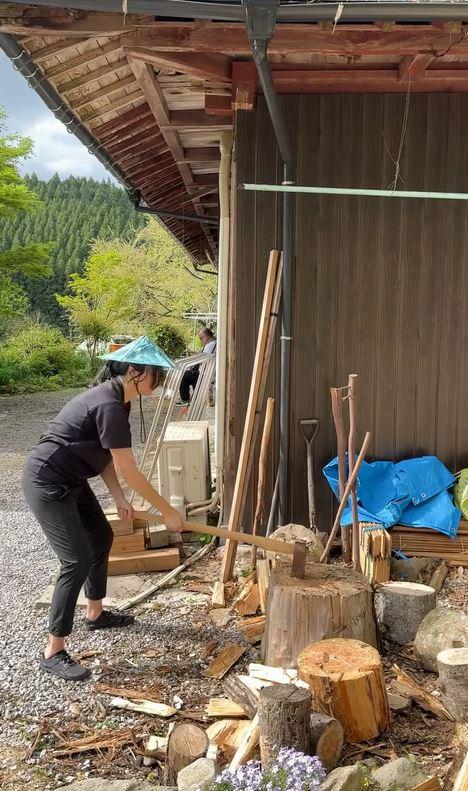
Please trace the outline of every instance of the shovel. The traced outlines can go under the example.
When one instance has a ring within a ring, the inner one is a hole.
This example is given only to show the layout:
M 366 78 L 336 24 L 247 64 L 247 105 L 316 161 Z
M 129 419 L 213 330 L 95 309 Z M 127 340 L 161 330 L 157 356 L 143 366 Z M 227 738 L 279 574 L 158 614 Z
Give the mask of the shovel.
M 313 448 L 319 425 L 318 419 L 304 419 L 299 421 L 299 425 L 302 436 L 305 440 L 307 453 L 307 472 L 308 494 L 309 518 L 309 528 L 317 534 L 318 532 L 316 521 L 315 499 L 315 495 L 313 463 Z

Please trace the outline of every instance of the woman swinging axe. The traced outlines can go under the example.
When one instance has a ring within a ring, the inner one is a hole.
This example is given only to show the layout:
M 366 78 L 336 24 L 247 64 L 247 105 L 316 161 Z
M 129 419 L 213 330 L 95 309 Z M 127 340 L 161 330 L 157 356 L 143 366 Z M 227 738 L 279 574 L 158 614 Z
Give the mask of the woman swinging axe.
M 174 367 L 170 359 L 147 337 L 143 336 L 103 358 L 107 362 L 96 378 L 93 386 L 69 401 L 56 417 L 29 456 L 24 471 L 23 486 L 26 499 L 60 562 L 60 571 L 55 586 L 50 610 L 48 643 L 40 659 L 41 669 L 69 681 L 84 680 L 90 672 L 71 658 L 66 650 L 65 643 L 72 630 L 78 596 L 83 583 L 87 600 L 85 625 L 88 630 L 130 626 L 134 621 L 133 615 L 104 610 L 102 602 L 106 594 L 108 558 L 114 534 L 87 480 L 100 475 L 114 500 L 120 518 L 133 518 L 133 508 L 125 497 L 117 476 L 118 472 L 128 485 L 159 511 L 167 527 L 173 531 L 183 530 L 181 515 L 159 495 L 138 469 L 132 449 L 129 415 L 131 402 L 143 396 L 151 395 L 162 379 L 166 369 Z

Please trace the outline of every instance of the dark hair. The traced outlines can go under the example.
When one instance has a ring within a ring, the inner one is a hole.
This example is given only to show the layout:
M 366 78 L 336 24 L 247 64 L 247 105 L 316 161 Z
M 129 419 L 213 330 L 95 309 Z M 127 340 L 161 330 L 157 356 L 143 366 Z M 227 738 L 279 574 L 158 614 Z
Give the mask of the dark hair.
M 146 374 L 152 375 L 152 385 L 155 389 L 163 380 L 166 372 L 163 367 L 154 365 L 147 365 L 115 361 L 107 361 L 103 367 L 97 373 L 92 383 L 92 387 L 107 381 L 115 381 L 116 385 L 119 377 L 125 375 L 131 366 L 135 373 L 131 377 L 130 381 L 135 382 L 138 386 L 138 382 L 142 380 Z
M 200 331 L 199 330 L 200 334 L 203 334 L 213 338 L 214 336 L 214 335 L 211 329 L 207 327 L 202 327 Z

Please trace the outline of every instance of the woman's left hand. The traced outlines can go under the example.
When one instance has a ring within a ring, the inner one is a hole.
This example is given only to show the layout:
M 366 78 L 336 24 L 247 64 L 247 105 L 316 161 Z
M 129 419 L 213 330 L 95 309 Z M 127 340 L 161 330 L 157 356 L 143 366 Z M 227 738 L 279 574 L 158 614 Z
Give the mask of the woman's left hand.
M 115 501 L 119 518 L 124 519 L 133 519 L 134 513 L 132 504 L 127 501 L 124 496 L 120 498 L 114 500 Z

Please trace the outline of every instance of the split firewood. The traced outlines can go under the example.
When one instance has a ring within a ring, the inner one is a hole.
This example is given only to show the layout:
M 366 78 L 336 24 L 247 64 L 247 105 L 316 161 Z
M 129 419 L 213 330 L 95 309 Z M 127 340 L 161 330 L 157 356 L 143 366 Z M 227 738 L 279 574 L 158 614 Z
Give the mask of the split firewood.
M 176 784 L 177 780 L 177 776 L 180 771 L 192 763 L 205 755 L 209 745 L 209 740 L 204 730 L 190 723 L 184 723 L 175 727 L 169 736 L 167 750 L 167 759 L 166 770 L 168 783 L 172 785 Z
M 298 672 L 295 668 L 285 669 L 278 667 L 272 667 L 258 663 L 250 663 L 248 667 L 249 675 L 250 677 L 269 682 L 279 684 L 287 684 L 296 681 L 298 677 Z
M 211 663 L 205 671 L 205 677 L 212 678 L 221 679 L 247 650 L 244 645 L 243 647 L 233 643 L 227 643 L 215 659 Z
M 444 560 L 436 569 L 433 574 L 430 581 L 429 585 L 438 593 L 442 588 L 446 578 L 448 574 L 449 569 L 447 564 Z
M 207 715 L 211 717 L 220 717 L 224 718 L 239 717 L 245 717 L 245 712 L 243 708 L 232 700 L 224 698 L 211 698 L 208 703 L 205 710 Z
M 264 632 L 265 624 L 265 615 L 247 618 L 237 623 L 237 627 L 244 637 L 249 643 L 255 644 L 261 640 Z
M 456 778 L 455 783 L 453 787 L 453 791 L 465 791 L 468 787 L 468 752 L 467 750 L 465 758 Z
M 254 751 L 259 743 L 259 737 L 260 733 L 258 715 L 256 715 L 247 728 L 237 749 L 229 765 L 229 771 L 231 772 L 235 771 L 238 767 L 246 763 L 251 758 Z
M 209 658 L 209 657 L 213 655 L 218 645 L 218 641 L 213 640 L 206 643 L 202 648 L 200 655 L 201 659 L 205 660 Z
M 422 708 L 430 712 L 440 719 L 446 719 L 451 720 L 452 718 L 448 711 L 434 696 L 430 694 L 404 671 L 400 669 L 396 664 L 392 667 L 396 673 L 396 678 L 391 683 L 392 688 L 404 696 L 411 699 Z
M 155 735 L 150 735 L 144 744 L 144 752 L 147 757 L 153 757 L 160 761 L 166 760 L 167 754 L 167 749 L 168 739 L 169 738 Z
M 259 587 L 252 576 L 243 587 L 233 604 L 233 608 L 237 615 L 242 616 L 255 615 L 260 605 Z
M 266 608 L 268 596 L 268 590 L 271 567 L 270 566 L 270 560 L 266 558 L 264 559 L 258 559 L 256 568 L 257 572 L 257 579 L 260 602 L 260 609 L 262 614 L 266 614 Z
M 318 712 L 312 712 L 310 716 L 311 740 L 311 748 L 312 754 L 316 755 L 328 771 L 334 768 L 338 762 L 343 745 L 344 737 L 344 732 L 343 727 L 337 719 Z
M 213 608 L 220 608 L 225 606 L 225 590 L 224 583 L 217 580 L 214 584 L 212 596 L 211 604 Z
M 94 690 L 99 693 L 130 700 L 143 701 L 149 701 L 160 704 L 160 700 L 164 693 L 163 687 L 156 687 L 156 689 L 148 690 L 139 690 L 123 687 L 114 687 L 101 683 L 95 685 Z
M 177 709 L 167 705 L 150 701 L 133 702 L 119 697 L 113 697 L 111 700 L 111 707 L 148 714 L 164 718 L 169 718 L 177 713 Z
M 244 684 L 240 677 L 234 674 L 231 674 L 223 680 L 222 685 L 224 691 L 230 699 L 242 707 L 249 718 L 253 719 L 257 710 L 257 698 L 250 688 Z
M 270 686 L 272 682 L 252 677 L 248 675 L 239 674 L 238 677 L 243 684 L 248 687 L 257 700 L 259 696 L 261 690 L 266 686 Z
M 234 732 L 237 728 L 240 722 L 248 722 L 248 720 L 242 720 L 230 718 L 219 720 L 211 724 L 205 731 L 210 742 L 214 743 L 221 747 L 230 733 Z
M 227 760 L 231 761 L 240 745 L 243 738 L 246 732 L 250 727 L 252 721 L 245 719 L 226 719 L 213 724 L 206 731 L 208 738 L 217 745 L 220 750 Z

